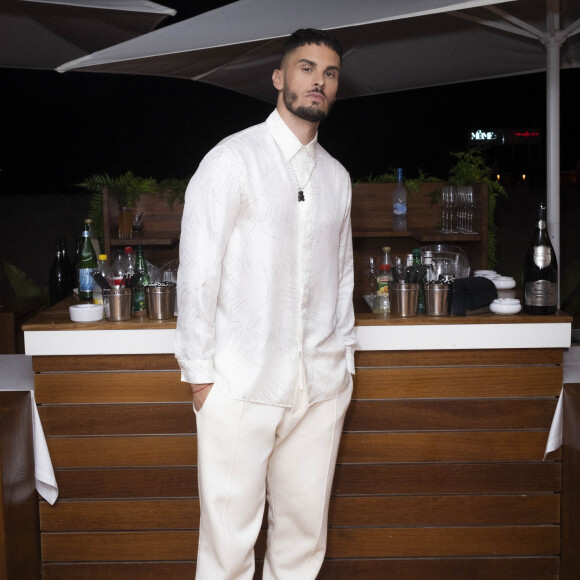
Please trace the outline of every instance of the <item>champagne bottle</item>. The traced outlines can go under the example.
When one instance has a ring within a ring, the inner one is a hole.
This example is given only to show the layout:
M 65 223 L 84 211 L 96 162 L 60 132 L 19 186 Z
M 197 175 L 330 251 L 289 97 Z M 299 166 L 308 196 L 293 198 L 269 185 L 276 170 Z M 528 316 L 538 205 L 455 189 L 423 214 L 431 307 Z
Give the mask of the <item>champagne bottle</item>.
M 557 309 L 558 283 L 558 270 L 556 256 L 548 234 L 546 223 L 546 205 L 542 202 L 539 207 L 538 217 L 534 233 L 526 254 L 523 271 L 524 312 L 532 314 L 554 314 Z
M 72 290 L 70 275 L 64 249 L 64 240 L 57 238 L 55 255 L 51 267 L 49 277 L 49 299 L 50 305 L 56 304 L 71 294 Z
M 97 263 L 97 258 L 90 237 L 90 225 L 85 222 L 80 243 L 76 264 L 78 283 L 78 295 L 80 300 L 88 300 L 92 301 L 93 297 L 93 280 L 92 275 Z

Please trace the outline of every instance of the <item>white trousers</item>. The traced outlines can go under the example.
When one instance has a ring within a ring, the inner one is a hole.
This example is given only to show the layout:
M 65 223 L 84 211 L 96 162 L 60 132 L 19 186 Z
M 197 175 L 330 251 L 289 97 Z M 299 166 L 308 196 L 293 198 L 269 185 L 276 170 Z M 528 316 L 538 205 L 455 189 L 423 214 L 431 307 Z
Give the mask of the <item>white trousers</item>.
M 198 449 L 198 474 L 201 508 L 200 531 L 196 580 L 252 580 L 254 573 L 254 545 L 261 527 L 266 499 L 269 505 L 267 543 L 263 580 L 315 580 L 322 564 L 326 548 L 328 508 L 334 471 L 344 418 L 352 393 L 352 381 L 350 387 L 336 398 L 309 406 L 306 390 L 297 390 L 292 409 L 235 400 L 221 393 L 218 385 L 214 385 L 201 410 L 196 413 Z

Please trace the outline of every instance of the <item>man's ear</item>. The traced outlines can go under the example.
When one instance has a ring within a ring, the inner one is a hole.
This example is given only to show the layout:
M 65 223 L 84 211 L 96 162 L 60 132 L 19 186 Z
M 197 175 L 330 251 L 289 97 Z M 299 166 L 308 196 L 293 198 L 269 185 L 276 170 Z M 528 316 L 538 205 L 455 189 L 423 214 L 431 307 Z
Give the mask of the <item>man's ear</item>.
M 283 72 L 279 69 L 275 69 L 272 76 L 273 85 L 276 90 L 281 91 L 283 88 Z

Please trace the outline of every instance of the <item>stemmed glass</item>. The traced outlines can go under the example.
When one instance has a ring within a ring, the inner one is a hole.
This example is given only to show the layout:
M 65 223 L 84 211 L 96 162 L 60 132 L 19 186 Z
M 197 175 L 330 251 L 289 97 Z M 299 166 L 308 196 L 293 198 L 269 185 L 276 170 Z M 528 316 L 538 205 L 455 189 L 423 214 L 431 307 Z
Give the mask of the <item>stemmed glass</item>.
M 457 188 L 457 214 L 456 231 L 459 233 L 465 233 L 466 229 L 466 214 L 465 210 L 466 188 L 467 187 L 461 186 Z
M 478 233 L 473 230 L 473 217 L 475 208 L 477 204 L 476 193 L 472 186 L 466 188 L 465 202 L 466 222 L 466 233 L 473 234 Z
M 457 201 L 456 192 L 452 186 L 444 186 L 442 190 L 441 197 L 442 221 L 441 233 L 454 233 L 453 222 L 453 216 Z

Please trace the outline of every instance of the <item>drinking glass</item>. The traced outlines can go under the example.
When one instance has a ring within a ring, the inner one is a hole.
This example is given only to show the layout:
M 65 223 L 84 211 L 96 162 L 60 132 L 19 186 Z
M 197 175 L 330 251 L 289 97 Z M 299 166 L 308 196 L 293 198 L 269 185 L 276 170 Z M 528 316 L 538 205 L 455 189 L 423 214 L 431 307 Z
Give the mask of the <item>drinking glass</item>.
M 134 208 L 124 206 L 119 208 L 118 221 L 118 239 L 132 239 L 132 228 L 134 213 Z
M 466 212 L 466 233 L 473 234 L 478 233 L 473 230 L 473 221 L 474 211 L 477 205 L 476 193 L 471 186 L 467 188 L 465 200 Z
M 453 225 L 454 220 L 453 218 L 457 200 L 455 189 L 451 186 L 443 186 L 441 197 L 442 221 L 441 233 L 452 233 L 455 231 Z

